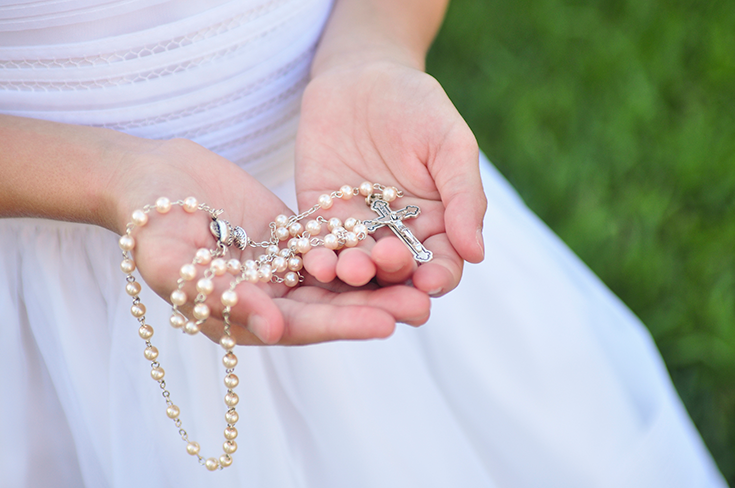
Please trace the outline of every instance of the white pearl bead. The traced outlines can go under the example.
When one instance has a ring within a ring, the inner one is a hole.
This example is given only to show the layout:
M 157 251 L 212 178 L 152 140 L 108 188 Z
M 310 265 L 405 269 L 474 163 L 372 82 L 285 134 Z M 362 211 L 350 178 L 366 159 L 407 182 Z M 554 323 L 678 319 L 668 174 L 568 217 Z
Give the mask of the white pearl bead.
M 257 283 L 259 279 L 258 271 L 254 269 L 246 269 L 245 273 L 244 274 L 245 280 L 249 282 L 250 283 Z
M 239 378 L 233 373 L 229 373 L 231 374 L 226 375 L 224 379 L 224 383 L 227 388 L 230 389 L 237 387 L 239 383 Z
M 131 313 L 134 317 L 139 318 L 143 317 L 144 316 L 146 312 L 146 307 L 141 303 L 139 303 L 132 306 L 131 307 Z
M 232 425 L 237 423 L 239 419 L 239 414 L 234 410 L 229 410 L 231 411 L 227 411 L 225 415 L 225 419 L 227 423 Z
M 224 274 L 227 270 L 227 264 L 225 260 L 221 258 L 217 258 L 211 261 L 211 269 L 215 276 L 220 276 Z
M 200 331 L 200 327 L 199 326 L 196 322 L 192 321 L 188 321 L 184 326 L 184 330 L 187 334 L 191 335 L 195 335 L 196 334 Z
M 280 250 L 279 254 L 281 257 L 288 258 L 291 254 L 291 253 L 290 249 L 286 248 Z
M 198 320 L 206 320 L 210 315 L 210 310 L 209 306 L 204 303 L 197 303 L 194 307 L 193 312 L 193 316 Z
M 281 214 L 275 218 L 274 222 L 276 226 L 276 227 L 281 228 L 286 227 L 288 223 L 289 218 L 285 215 Z
M 342 194 L 342 199 L 347 200 L 351 199 L 353 195 L 353 190 L 351 186 L 347 185 L 343 185 L 340 189 L 340 191 Z
M 197 442 L 193 441 L 192 441 L 188 443 L 186 448 L 187 452 L 191 455 L 195 455 L 199 453 L 200 451 L 200 446 Z
M 221 301 L 224 306 L 229 307 L 234 307 L 238 302 L 238 296 L 235 290 L 227 289 L 229 290 L 224 291 L 221 297 Z
M 257 269 L 257 262 L 253 260 L 249 259 L 245 261 L 244 265 L 246 269 Z
M 288 241 L 287 246 L 287 248 L 292 250 L 296 248 L 296 245 L 298 241 L 298 238 L 292 238 Z
M 177 418 L 180 414 L 180 408 L 175 405 L 171 405 L 167 407 L 166 412 L 167 416 L 172 419 L 173 419 Z
M 208 278 L 203 278 L 197 281 L 196 287 L 197 291 L 202 294 L 207 295 L 211 294 L 214 289 L 214 284 L 212 280 Z
M 311 250 L 311 244 L 308 238 L 300 238 L 297 243 L 296 247 L 299 253 L 305 254 Z
M 144 226 L 148 221 L 148 216 L 143 210 L 137 209 L 139 210 L 135 210 L 132 214 L 131 219 L 134 224 L 138 226 Z
M 221 339 L 220 340 L 220 345 L 226 350 L 230 350 L 234 348 L 236 344 L 236 342 L 234 338 L 228 335 L 223 335 Z
M 354 226 L 352 230 L 355 234 L 359 236 L 361 234 L 367 235 L 368 234 L 368 230 L 367 226 L 361 223 L 359 223 Z
M 359 193 L 363 196 L 367 197 L 373 193 L 373 184 L 367 181 L 364 182 L 359 185 Z
M 224 467 L 229 467 L 232 463 L 233 462 L 232 457 L 227 454 L 222 454 L 219 459 L 220 464 Z
M 151 377 L 156 381 L 160 381 L 165 376 L 165 372 L 163 368 L 159 367 L 156 367 L 151 369 Z
M 333 204 L 333 200 L 331 196 L 328 194 L 323 194 L 319 196 L 318 200 L 318 204 L 321 208 L 326 209 L 327 209 L 331 208 Z
M 288 260 L 288 269 L 292 271 L 299 271 L 302 269 L 303 265 L 303 261 L 300 257 L 296 256 L 294 256 Z
M 122 236 L 119 240 L 119 247 L 124 251 L 131 251 L 135 246 L 135 241 L 133 237 L 127 234 Z
M 236 406 L 239 402 L 239 397 L 236 393 L 232 392 L 228 392 L 225 396 L 225 404 L 230 407 L 232 407 Z
M 264 282 L 268 282 L 271 280 L 273 273 L 271 267 L 268 265 L 264 265 L 259 268 L 258 273 L 258 277 L 260 281 Z
M 359 242 L 359 241 L 355 233 L 351 232 L 347 232 L 344 238 L 345 240 L 345 246 L 348 247 L 355 247 Z
M 340 244 L 339 245 L 339 240 L 337 236 L 333 234 L 327 234 L 324 238 L 324 246 L 329 249 L 335 250 L 339 248 Z
M 208 249 L 204 248 L 200 248 L 195 255 L 195 259 L 198 264 L 204 265 L 208 265 L 211 261 L 212 257 L 211 253 Z
M 172 292 L 170 296 L 171 302 L 175 305 L 180 306 L 185 304 L 187 300 L 187 295 L 183 290 L 177 289 Z
M 193 280 L 196 276 L 197 272 L 196 271 L 196 267 L 192 264 L 184 264 L 180 269 L 180 275 L 184 280 L 189 281 Z
M 233 259 L 228 260 L 226 266 L 227 272 L 228 272 L 233 275 L 238 275 L 241 271 L 241 264 L 239 260 L 233 258 Z
M 140 327 L 138 332 L 140 337 L 145 340 L 147 340 L 151 338 L 154 333 L 153 329 L 150 325 L 146 324 L 145 324 Z
M 139 283 L 135 282 L 128 282 L 126 285 L 126 293 L 131 296 L 135 296 L 139 294 L 141 290 L 141 286 Z
M 271 245 L 267 247 L 267 251 L 268 255 L 277 255 L 280 250 L 280 248 L 276 245 Z
M 331 233 L 339 237 L 339 236 L 345 232 L 345 229 L 341 226 L 339 226 L 332 229 Z
M 234 427 L 226 427 L 224 431 L 224 435 L 226 439 L 231 440 L 235 439 L 238 435 L 238 430 Z
M 382 193 L 382 197 L 384 201 L 390 202 L 394 201 L 397 197 L 397 190 L 396 188 L 391 186 L 392 187 L 387 187 L 383 189 Z
M 334 229 L 342 226 L 342 221 L 338 218 L 334 217 L 329 219 L 328 223 L 328 227 L 329 231 L 333 231 Z
M 284 227 L 277 227 L 275 231 L 276 237 L 281 241 L 288 239 L 291 235 L 288 228 Z
M 216 470 L 218 466 L 218 462 L 217 459 L 213 458 L 208 458 L 205 462 L 205 466 L 208 470 L 212 471 Z
M 152 361 L 156 359 L 158 357 L 159 353 L 156 347 L 152 346 L 148 346 L 144 351 L 144 356 L 147 360 L 151 360 Z
M 284 284 L 289 287 L 293 287 L 297 286 L 299 282 L 299 278 L 296 272 L 290 271 L 284 275 Z
M 234 453 L 237 449 L 237 443 L 233 440 L 228 440 L 223 443 L 223 449 L 225 453 L 230 454 Z
M 156 200 L 156 201 L 155 205 L 158 212 L 162 214 L 165 214 L 169 212 L 171 208 L 171 203 L 169 199 L 165 197 L 161 197 Z
M 291 236 L 295 237 L 299 235 L 303 232 L 304 228 L 302 224 L 299 222 L 293 222 L 288 228 L 289 232 Z
M 196 211 L 198 206 L 198 202 L 196 198 L 194 197 L 188 197 L 184 200 L 183 204 L 183 208 L 186 212 L 191 213 L 195 212 Z
M 316 220 L 309 220 L 305 226 L 307 233 L 308 231 L 310 235 L 315 236 L 320 234 L 321 230 L 321 223 Z
M 348 231 L 352 231 L 354 227 L 358 223 L 357 219 L 353 218 L 354 217 L 350 217 L 345 220 L 344 224 L 344 228 Z
M 173 313 L 170 317 L 169 322 L 172 327 L 178 329 L 183 327 L 186 323 L 186 318 L 182 315 L 178 313 Z
M 260 256 L 259 254 L 257 261 L 261 263 L 267 263 L 268 261 L 268 256 L 265 254 L 261 254 Z
M 233 368 L 237 365 L 238 361 L 238 360 L 234 353 L 230 352 L 229 352 L 223 356 L 223 362 L 224 366 L 228 369 L 232 369 Z
M 275 271 L 276 272 L 280 272 L 278 273 L 285 271 L 287 268 L 287 262 L 286 258 L 283 257 L 279 255 L 279 256 L 275 257 L 272 262 L 272 267 Z

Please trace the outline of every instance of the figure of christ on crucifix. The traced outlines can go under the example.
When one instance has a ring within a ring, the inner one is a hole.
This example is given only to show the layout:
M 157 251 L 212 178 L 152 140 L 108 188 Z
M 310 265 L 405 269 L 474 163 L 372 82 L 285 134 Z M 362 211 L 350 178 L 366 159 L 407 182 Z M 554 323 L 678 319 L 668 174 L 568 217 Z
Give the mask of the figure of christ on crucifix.
M 380 216 L 376 219 L 363 221 L 363 224 L 367 226 L 368 232 L 372 233 L 377 229 L 384 226 L 388 226 L 393 232 L 409 249 L 412 253 L 415 260 L 422 263 L 429 262 L 433 256 L 432 252 L 425 248 L 421 242 L 415 237 L 411 231 L 402 221 L 407 218 L 416 218 L 420 213 L 419 206 L 409 205 L 402 209 L 394 211 L 391 209 L 388 202 L 380 198 L 374 198 L 370 204 L 370 208 Z

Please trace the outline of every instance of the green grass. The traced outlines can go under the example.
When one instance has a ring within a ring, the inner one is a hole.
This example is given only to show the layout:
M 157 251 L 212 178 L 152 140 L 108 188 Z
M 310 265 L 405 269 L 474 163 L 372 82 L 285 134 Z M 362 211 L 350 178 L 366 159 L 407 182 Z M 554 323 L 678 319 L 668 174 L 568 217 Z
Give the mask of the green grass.
M 570 0 L 523 0 L 516 2 L 481 0 L 456 0 L 450 7 L 447 20 L 429 57 L 428 70 L 439 79 L 476 134 L 481 147 L 527 202 L 641 319 L 651 331 L 683 401 L 727 480 L 735 487 L 735 157 L 735 1 Z

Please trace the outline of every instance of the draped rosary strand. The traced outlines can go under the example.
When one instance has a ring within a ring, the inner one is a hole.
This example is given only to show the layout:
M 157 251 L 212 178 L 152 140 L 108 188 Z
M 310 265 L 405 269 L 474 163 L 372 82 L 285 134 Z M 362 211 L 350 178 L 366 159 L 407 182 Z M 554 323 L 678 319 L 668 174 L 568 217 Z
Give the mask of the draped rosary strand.
M 145 342 L 144 357 L 151 362 L 150 375 L 159 385 L 166 404 L 166 414 L 173 422 L 186 445 L 186 451 L 210 471 L 226 468 L 233 463 L 232 455 L 237 449 L 238 395 L 234 390 L 240 382 L 235 370 L 238 360 L 233 351 L 237 343 L 231 333 L 230 313 L 238 302 L 237 286 L 243 282 L 281 283 L 288 287 L 295 287 L 304 281 L 303 256 L 314 247 L 323 246 L 334 251 L 355 246 L 380 227 L 388 227 L 408 248 L 417 262 L 429 262 L 433 256 L 403 223 L 404 219 L 418 217 L 420 208 L 412 205 L 393 211 L 389 204 L 404 195 L 397 188 L 364 181 L 359 187 L 343 186 L 337 191 L 320 195 L 317 204 L 300 214 L 291 216 L 279 215 L 269 224 L 270 240 L 258 242 L 251 239 L 245 229 L 220 218 L 224 211 L 212 208 L 193 197 L 172 201 L 162 196 L 153 204 L 134 211 L 119 244 L 123 255 L 121 269 L 126 275 L 126 291 L 133 299 L 131 313 L 139 322 L 138 334 Z M 227 390 L 223 400 L 226 407 L 223 452 L 219 457 L 206 458 L 200 454 L 200 445 L 189 438 L 180 418 L 180 409 L 172 400 L 165 381 L 165 371 L 158 361 L 159 350 L 150 342 L 155 330 L 145 320 L 146 307 L 140 300 L 141 286 L 133 276 L 136 266 L 132 253 L 136 245 L 134 229 L 147 225 L 151 213 L 166 215 L 175 204 L 188 213 L 205 212 L 212 218 L 209 229 L 215 239 L 215 248 L 198 248 L 191 262 L 181 266 L 176 289 L 171 293 L 172 313 L 169 320 L 171 326 L 190 335 L 196 335 L 212 312 L 205 302 L 215 289 L 214 279 L 229 273 L 232 277 L 230 285 L 220 296 L 223 309 L 224 330 L 219 342 L 225 353 L 222 359 L 225 370 L 224 383 Z M 336 199 L 348 200 L 357 195 L 364 197 L 367 205 L 379 215 L 376 219 L 362 221 L 351 216 L 343 221 L 335 217 L 328 219 L 315 213 L 332 208 Z M 243 262 L 233 258 L 225 259 L 232 245 L 243 251 L 249 248 L 261 249 L 263 254 Z M 183 287 L 198 278 L 201 268 L 205 268 L 196 282 L 196 294 L 192 301 Z M 187 317 L 181 308 L 191 301 L 193 305 L 191 317 Z M 326 227 L 327 232 L 322 238 L 321 233 Z M 281 248 L 280 244 L 285 241 L 287 246 Z

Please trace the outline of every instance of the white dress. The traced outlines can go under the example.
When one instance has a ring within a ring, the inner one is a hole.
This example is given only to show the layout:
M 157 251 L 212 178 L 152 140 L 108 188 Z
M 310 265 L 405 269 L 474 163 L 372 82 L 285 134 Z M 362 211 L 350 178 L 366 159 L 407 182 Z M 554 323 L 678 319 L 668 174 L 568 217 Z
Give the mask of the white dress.
M 40 220 L 0 219 L 0 425 L 0 486 L 175 487 L 193 486 L 292 487 L 722 487 L 726 485 L 681 404 L 650 336 L 636 318 L 527 208 L 496 170 L 485 160 L 481 168 L 489 204 L 485 222 L 486 261 L 468 266 L 459 289 L 433 303 L 431 321 L 419 329 L 402 326 L 388 341 L 330 343 L 306 347 L 238 347 L 240 387 L 238 450 L 232 467 L 211 474 L 188 455 L 166 412 L 159 388 L 151 379 L 124 288 L 115 235 L 96 227 Z M 228 158 L 261 179 L 295 209 L 292 175 L 293 143 L 301 91 L 307 82 L 310 59 L 331 6 L 327 0 L 179 0 L 80 0 L 73 2 L 17 0 L 18 4 L 0 6 L 0 112 L 112 128 L 151 138 L 188 137 Z M 224 406 L 220 348 L 202 337 L 186 338 L 166 325 L 169 307 L 146 290 L 143 295 L 171 390 L 189 434 L 200 442 L 204 456 L 221 453 Z

